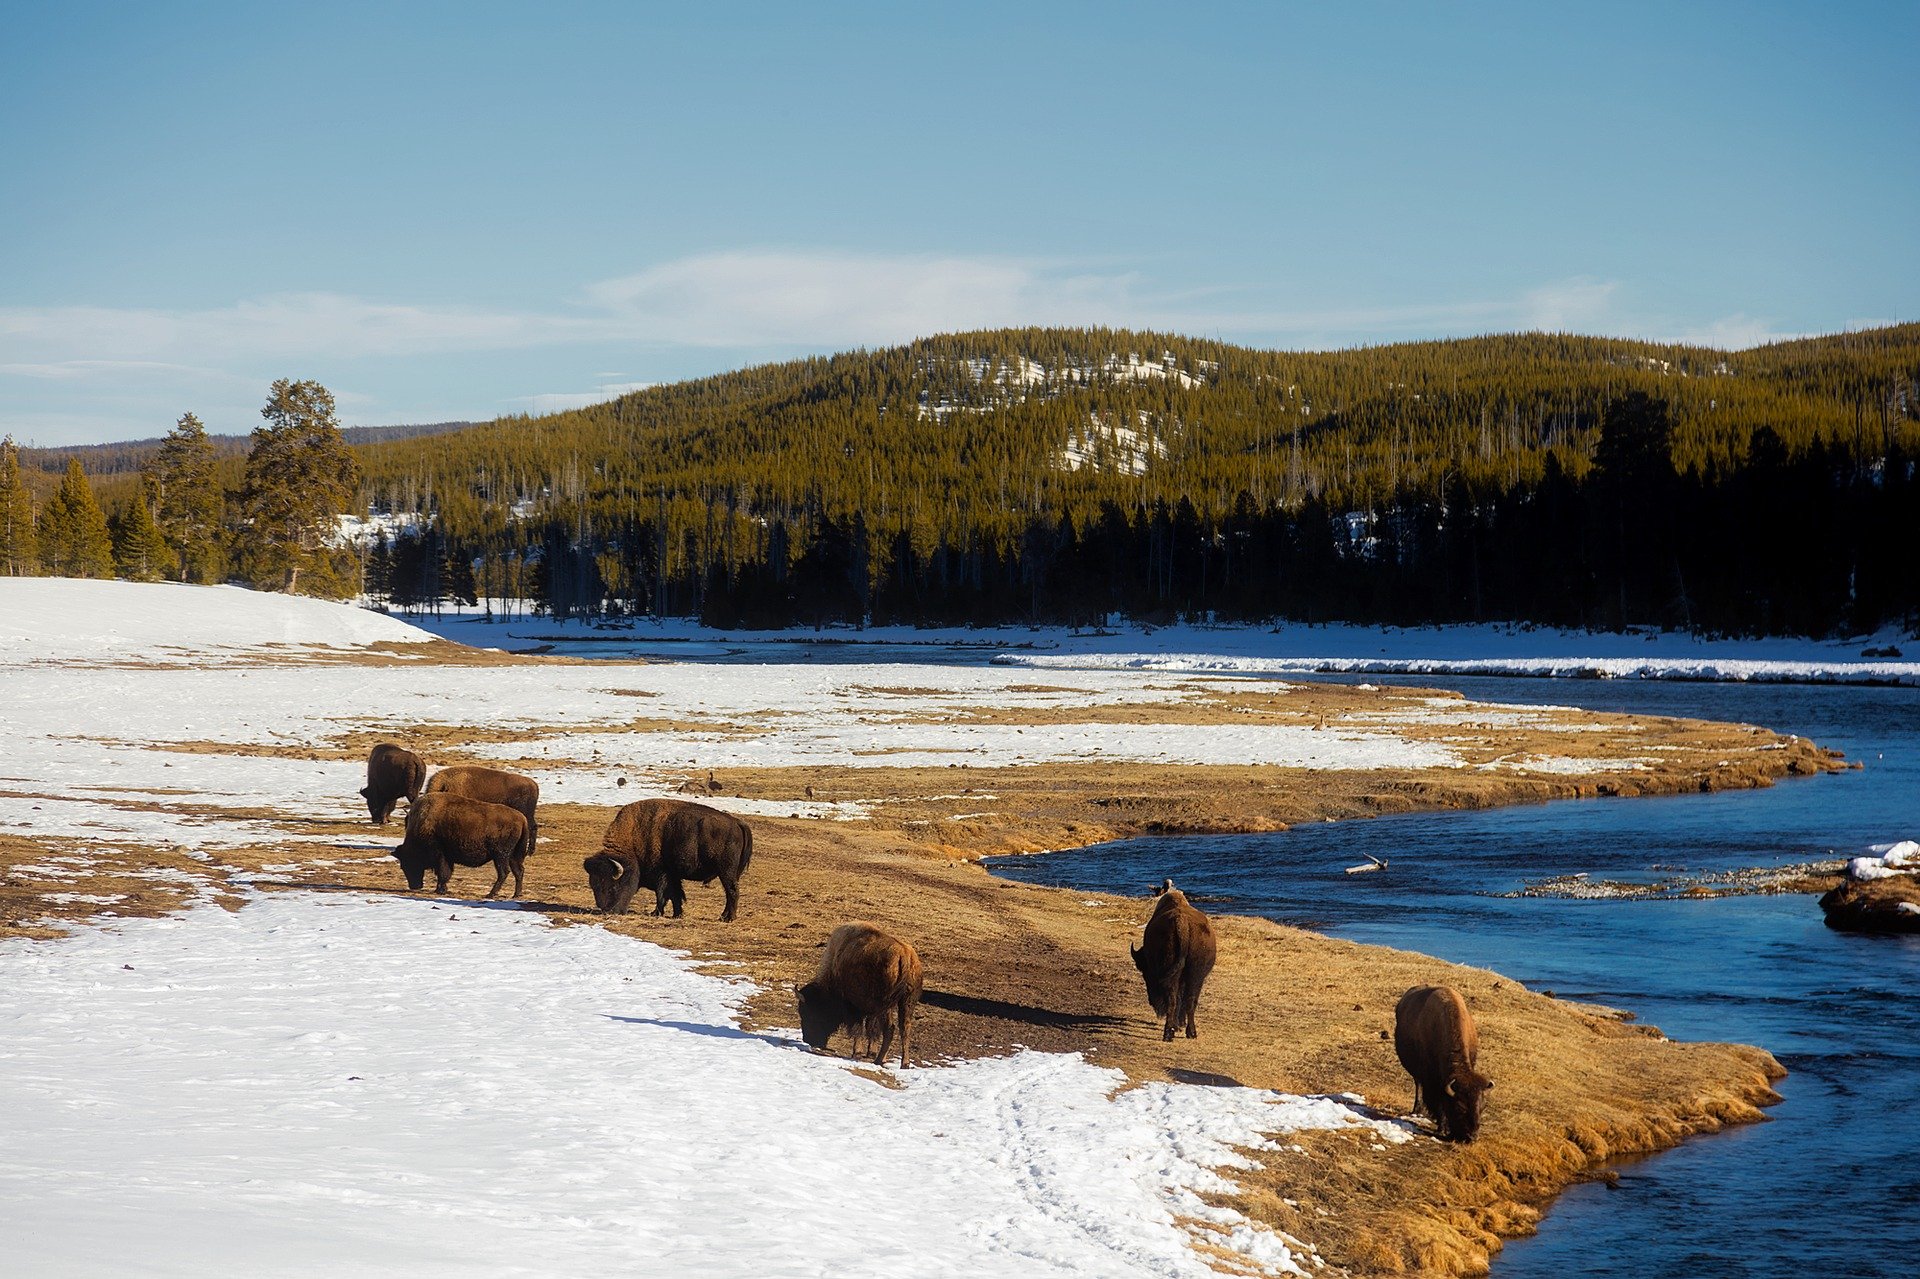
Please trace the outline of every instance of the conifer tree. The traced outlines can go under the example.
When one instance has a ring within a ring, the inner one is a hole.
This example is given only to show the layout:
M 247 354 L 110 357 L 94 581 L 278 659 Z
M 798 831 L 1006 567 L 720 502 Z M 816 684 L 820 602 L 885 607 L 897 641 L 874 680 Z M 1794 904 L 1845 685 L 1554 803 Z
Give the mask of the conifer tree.
M 209 582 L 219 580 L 224 570 L 221 537 L 223 495 L 215 477 L 214 450 L 199 419 L 191 412 L 182 415 L 173 431 L 165 437 L 146 474 L 154 486 L 153 517 L 171 549 L 180 581 Z
M 338 431 L 333 395 L 317 382 L 280 379 L 274 383 L 262 414 L 268 425 L 254 429 L 241 498 L 241 520 L 247 575 L 256 585 L 274 584 L 289 593 L 297 592 L 303 571 L 321 594 L 340 590 L 328 552 L 337 526 L 336 517 L 348 509 L 359 481 L 359 466 Z
M 38 548 L 31 500 L 19 467 L 17 448 L 10 436 L 0 439 L 0 576 L 29 576 L 38 570 Z
M 113 560 L 117 576 L 132 581 L 155 581 L 170 576 L 175 562 L 174 552 L 153 518 L 152 507 L 155 497 L 153 484 L 143 481 L 140 492 L 119 512 L 112 529 Z
M 42 567 L 53 576 L 92 578 L 110 578 L 113 572 L 112 549 L 106 519 L 96 501 L 78 458 L 70 459 L 66 475 L 41 512 L 37 533 Z

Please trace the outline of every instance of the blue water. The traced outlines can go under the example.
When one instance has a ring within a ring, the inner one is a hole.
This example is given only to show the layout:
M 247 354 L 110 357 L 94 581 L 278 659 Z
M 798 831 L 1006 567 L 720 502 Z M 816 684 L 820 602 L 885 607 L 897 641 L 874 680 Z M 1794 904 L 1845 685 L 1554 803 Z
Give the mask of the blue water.
M 1572 1275 L 1920 1276 L 1920 938 L 1869 938 L 1826 930 L 1813 897 L 1797 895 L 1666 901 L 1582 901 L 1488 896 L 1555 873 L 1657 879 L 1671 866 L 1701 872 L 1857 853 L 1867 844 L 1920 836 L 1920 689 L 1374 677 L 1463 691 L 1473 698 L 1736 720 L 1808 736 L 1866 764 L 1864 770 L 1781 782 L 1769 790 L 1648 799 L 1580 801 L 1314 825 L 1272 835 L 1142 839 L 1037 857 L 996 859 L 996 872 L 1025 881 L 1125 893 L 1170 874 L 1188 891 L 1225 899 L 1212 910 L 1258 914 L 1359 941 L 1385 944 L 1495 969 L 1541 990 L 1629 1009 L 1676 1039 L 1732 1040 L 1768 1047 L 1791 1072 L 1769 1122 L 1695 1140 L 1674 1151 L 1621 1166 L 1617 1188 L 1583 1185 L 1559 1199 L 1535 1237 L 1510 1244 L 1494 1263 L 1494 1279 Z M 1345 876 L 1367 853 L 1392 861 L 1385 873 Z

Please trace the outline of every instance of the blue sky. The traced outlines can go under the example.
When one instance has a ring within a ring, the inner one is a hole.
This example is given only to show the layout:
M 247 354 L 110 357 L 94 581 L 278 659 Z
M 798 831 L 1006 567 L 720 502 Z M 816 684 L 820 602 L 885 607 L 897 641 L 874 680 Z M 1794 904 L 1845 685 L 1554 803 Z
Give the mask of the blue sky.
M 903 5 L 7 4 L 0 50 L 0 432 L 45 445 L 157 435 L 189 409 L 220 433 L 250 430 L 273 377 L 314 377 L 336 390 L 346 423 L 429 421 L 541 410 L 764 360 L 988 325 L 1105 323 L 1299 349 L 1531 328 L 1743 344 L 1916 317 L 1920 287 L 1920 94 L 1912 68 L 1920 5 Z

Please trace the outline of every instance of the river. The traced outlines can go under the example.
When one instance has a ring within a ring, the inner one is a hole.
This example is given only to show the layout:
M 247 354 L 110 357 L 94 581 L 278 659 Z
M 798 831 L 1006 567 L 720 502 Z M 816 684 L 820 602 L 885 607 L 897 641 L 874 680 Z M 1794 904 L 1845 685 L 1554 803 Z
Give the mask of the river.
M 1256 914 L 1363 942 L 1385 944 L 1497 970 L 1537 989 L 1632 1010 L 1676 1039 L 1734 1040 L 1768 1047 L 1790 1071 L 1768 1122 L 1689 1142 L 1677 1150 L 1620 1166 L 1618 1186 L 1581 1185 L 1558 1200 L 1535 1237 L 1510 1243 L 1493 1264 L 1494 1279 L 1572 1275 L 1910 1276 L 1920 1272 L 1920 1125 L 1913 1116 L 1920 1075 L 1920 938 L 1866 938 L 1827 930 L 1812 897 L 1798 895 L 1672 900 L 1590 900 L 1497 896 L 1543 876 L 1586 872 L 1624 880 L 1802 861 L 1920 834 L 1920 689 L 1425 677 L 1393 682 L 1457 689 L 1475 699 L 1753 722 L 1842 749 L 1864 769 L 1781 783 L 1767 790 L 1625 800 L 1591 800 L 1303 826 L 1280 834 L 1141 839 L 1042 856 L 995 859 L 997 873 L 1031 882 L 1130 893 L 1166 874 L 1190 891 L 1222 900 L 1210 909 Z M 1344 875 L 1368 853 L 1392 863 L 1378 874 Z

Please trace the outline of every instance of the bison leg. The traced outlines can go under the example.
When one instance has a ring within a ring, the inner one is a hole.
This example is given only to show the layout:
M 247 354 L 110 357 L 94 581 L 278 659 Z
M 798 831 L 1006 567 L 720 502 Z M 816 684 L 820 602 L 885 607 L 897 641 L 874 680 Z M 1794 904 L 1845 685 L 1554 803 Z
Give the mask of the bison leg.
M 450 861 L 443 859 L 436 865 L 436 895 L 443 895 L 447 893 L 453 869 Z
M 509 858 L 503 855 L 495 857 L 494 862 L 496 870 L 496 881 L 485 895 L 485 899 L 493 899 L 502 887 L 509 873 Z
M 900 1057 L 900 1065 L 902 1069 L 907 1068 L 909 1056 L 910 1028 L 912 1013 L 912 1000 L 903 997 L 896 1006 L 901 1040 Z
M 884 1064 L 894 1038 L 894 1029 L 889 1014 L 891 1010 L 883 1009 L 869 1021 L 870 1028 L 877 1021 L 880 1043 L 873 1060 L 876 1065 Z M 874 1037 L 870 1030 L 869 1045 Z
M 721 883 L 725 897 L 725 905 L 721 918 L 721 922 L 731 922 L 735 919 L 738 902 L 738 888 L 736 879 L 729 877 L 721 879 Z
M 683 882 L 677 878 L 671 880 L 670 889 L 670 899 L 672 906 L 672 917 L 677 918 L 682 917 L 686 900 Z
M 1163 1026 L 1163 1042 L 1171 1042 L 1184 1017 L 1185 985 L 1185 970 L 1183 960 L 1173 973 L 1169 974 L 1167 986 L 1167 1003 Z
M 652 914 L 657 917 L 665 914 L 670 895 L 667 881 L 663 878 L 655 885 L 656 905 Z
M 1414 1084 L 1414 1096 L 1410 1114 L 1419 1115 L 1425 1112 L 1422 1090 L 1417 1078 Z
M 508 862 L 514 878 L 513 898 L 518 899 L 522 896 L 524 886 L 524 874 L 525 854 L 511 855 Z

